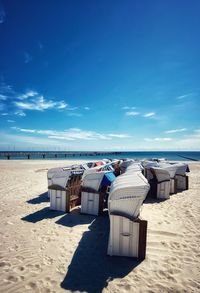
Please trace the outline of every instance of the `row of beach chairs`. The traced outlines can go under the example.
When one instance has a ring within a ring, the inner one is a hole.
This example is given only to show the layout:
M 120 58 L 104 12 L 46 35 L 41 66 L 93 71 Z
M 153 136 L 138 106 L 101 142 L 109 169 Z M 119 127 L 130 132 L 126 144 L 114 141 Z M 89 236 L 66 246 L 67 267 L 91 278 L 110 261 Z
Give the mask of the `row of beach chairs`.
M 143 203 L 147 196 L 159 199 L 168 199 L 170 195 L 177 192 L 177 190 L 184 190 L 188 189 L 188 178 L 187 173 L 189 169 L 188 165 L 183 163 L 170 163 L 166 161 L 151 160 L 135 161 L 130 159 L 116 160 L 111 160 L 105 159 L 98 162 L 91 162 L 80 165 L 74 165 L 62 168 L 54 168 L 49 170 L 47 175 L 48 179 L 48 194 L 50 198 L 50 209 L 68 212 L 76 206 L 81 205 L 81 213 L 99 216 L 107 207 L 110 220 L 110 230 L 107 254 L 132 257 L 139 259 L 145 259 L 146 249 L 147 221 L 140 219 L 140 211 Z

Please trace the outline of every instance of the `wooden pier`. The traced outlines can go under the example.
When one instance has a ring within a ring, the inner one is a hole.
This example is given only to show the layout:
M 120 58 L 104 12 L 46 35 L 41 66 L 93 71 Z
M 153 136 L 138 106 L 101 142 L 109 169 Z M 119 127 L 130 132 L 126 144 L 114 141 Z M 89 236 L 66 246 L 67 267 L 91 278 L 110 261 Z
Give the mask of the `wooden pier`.
M 120 152 L 96 152 L 92 151 L 86 152 L 87 151 L 77 152 L 71 152 L 67 151 L 65 152 L 59 151 L 55 152 L 51 151 L 47 152 L 39 151 L 33 151 L 28 152 L 24 151 L 13 151 L 11 152 L 0 152 L 0 158 L 3 159 L 17 159 L 15 158 L 24 159 L 30 159 L 32 158 L 37 159 L 41 158 L 43 159 L 48 158 L 46 159 L 59 158 L 76 158 L 84 156 L 103 156 L 108 157 L 111 155 L 119 155 L 122 153 Z

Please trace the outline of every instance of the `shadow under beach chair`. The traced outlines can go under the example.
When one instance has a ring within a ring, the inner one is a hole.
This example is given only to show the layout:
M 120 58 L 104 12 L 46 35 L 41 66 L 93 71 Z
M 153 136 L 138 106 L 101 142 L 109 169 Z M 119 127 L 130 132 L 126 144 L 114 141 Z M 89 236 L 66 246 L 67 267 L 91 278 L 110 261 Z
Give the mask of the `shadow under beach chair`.
M 39 204 L 45 202 L 49 202 L 48 193 L 49 192 L 45 192 L 41 194 L 34 198 L 27 201 L 27 203 L 32 204 Z
M 57 221 L 56 224 L 62 225 L 68 227 L 73 227 L 79 225 L 83 225 L 93 223 L 91 222 L 95 220 L 95 216 L 89 215 L 84 215 L 80 214 L 80 208 L 77 207 L 73 209 L 70 213 L 66 214 Z
M 98 217 L 93 221 L 89 227 L 89 230 L 84 233 L 82 238 L 74 255 L 65 277 L 61 284 L 61 287 L 67 290 L 85 292 L 91 293 L 94 292 L 102 292 L 103 288 L 107 287 L 108 283 L 113 279 L 118 278 L 122 278 L 128 274 L 135 267 L 141 262 L 132 260 L 134 259 L 123 257 L 111 257 L 107 255 L 107 251 L 109 231 L 109 218 L 104 215 L 99 217 Z
M 53 211 L 51 210 L 47 207 L 46 207 L 42 209 L 26 216 L 21 218 L 21 220 L 34 223 L 41 221 L 45 219 L 51 219 L 56 217 L 59 216 L 63 215 L 65 213 L 58 211 Z

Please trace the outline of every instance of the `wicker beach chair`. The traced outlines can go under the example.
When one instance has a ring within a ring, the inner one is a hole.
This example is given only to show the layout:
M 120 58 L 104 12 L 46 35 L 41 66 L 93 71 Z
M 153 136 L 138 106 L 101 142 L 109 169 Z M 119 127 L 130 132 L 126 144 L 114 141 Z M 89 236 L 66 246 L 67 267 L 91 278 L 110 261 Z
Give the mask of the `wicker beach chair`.
M 70 170 L 57 173 L 52 177 L 52 185 L 49 186 L 50 196 L 50 209 L 55 210 L 57 210 L 65 212 L 70 212 L 70 210 L 81 203 L 81 183 L 83 171 L 82 169 L 78 170 Z

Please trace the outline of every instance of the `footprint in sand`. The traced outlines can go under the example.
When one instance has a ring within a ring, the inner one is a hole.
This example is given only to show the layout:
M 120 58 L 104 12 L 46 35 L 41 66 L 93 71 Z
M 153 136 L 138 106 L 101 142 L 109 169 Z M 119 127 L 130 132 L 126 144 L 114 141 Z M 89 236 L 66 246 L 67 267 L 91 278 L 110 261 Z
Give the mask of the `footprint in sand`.
M 0 263 L 0 267 L 10 267 L 11 265 L 11 264 L 4 261 L 3 261 L 1 262 Z
M 37 289 L 37 284 L 34 282 L 29 282 L 28 285 L 25 286 L 26 289 L 35 289 L 33 290 Z
M 14 282 L 14 283 L 19 281 L 19 277 L 17 277 L 13 275 L 9 275 L 7 278 L 8 281 Z

